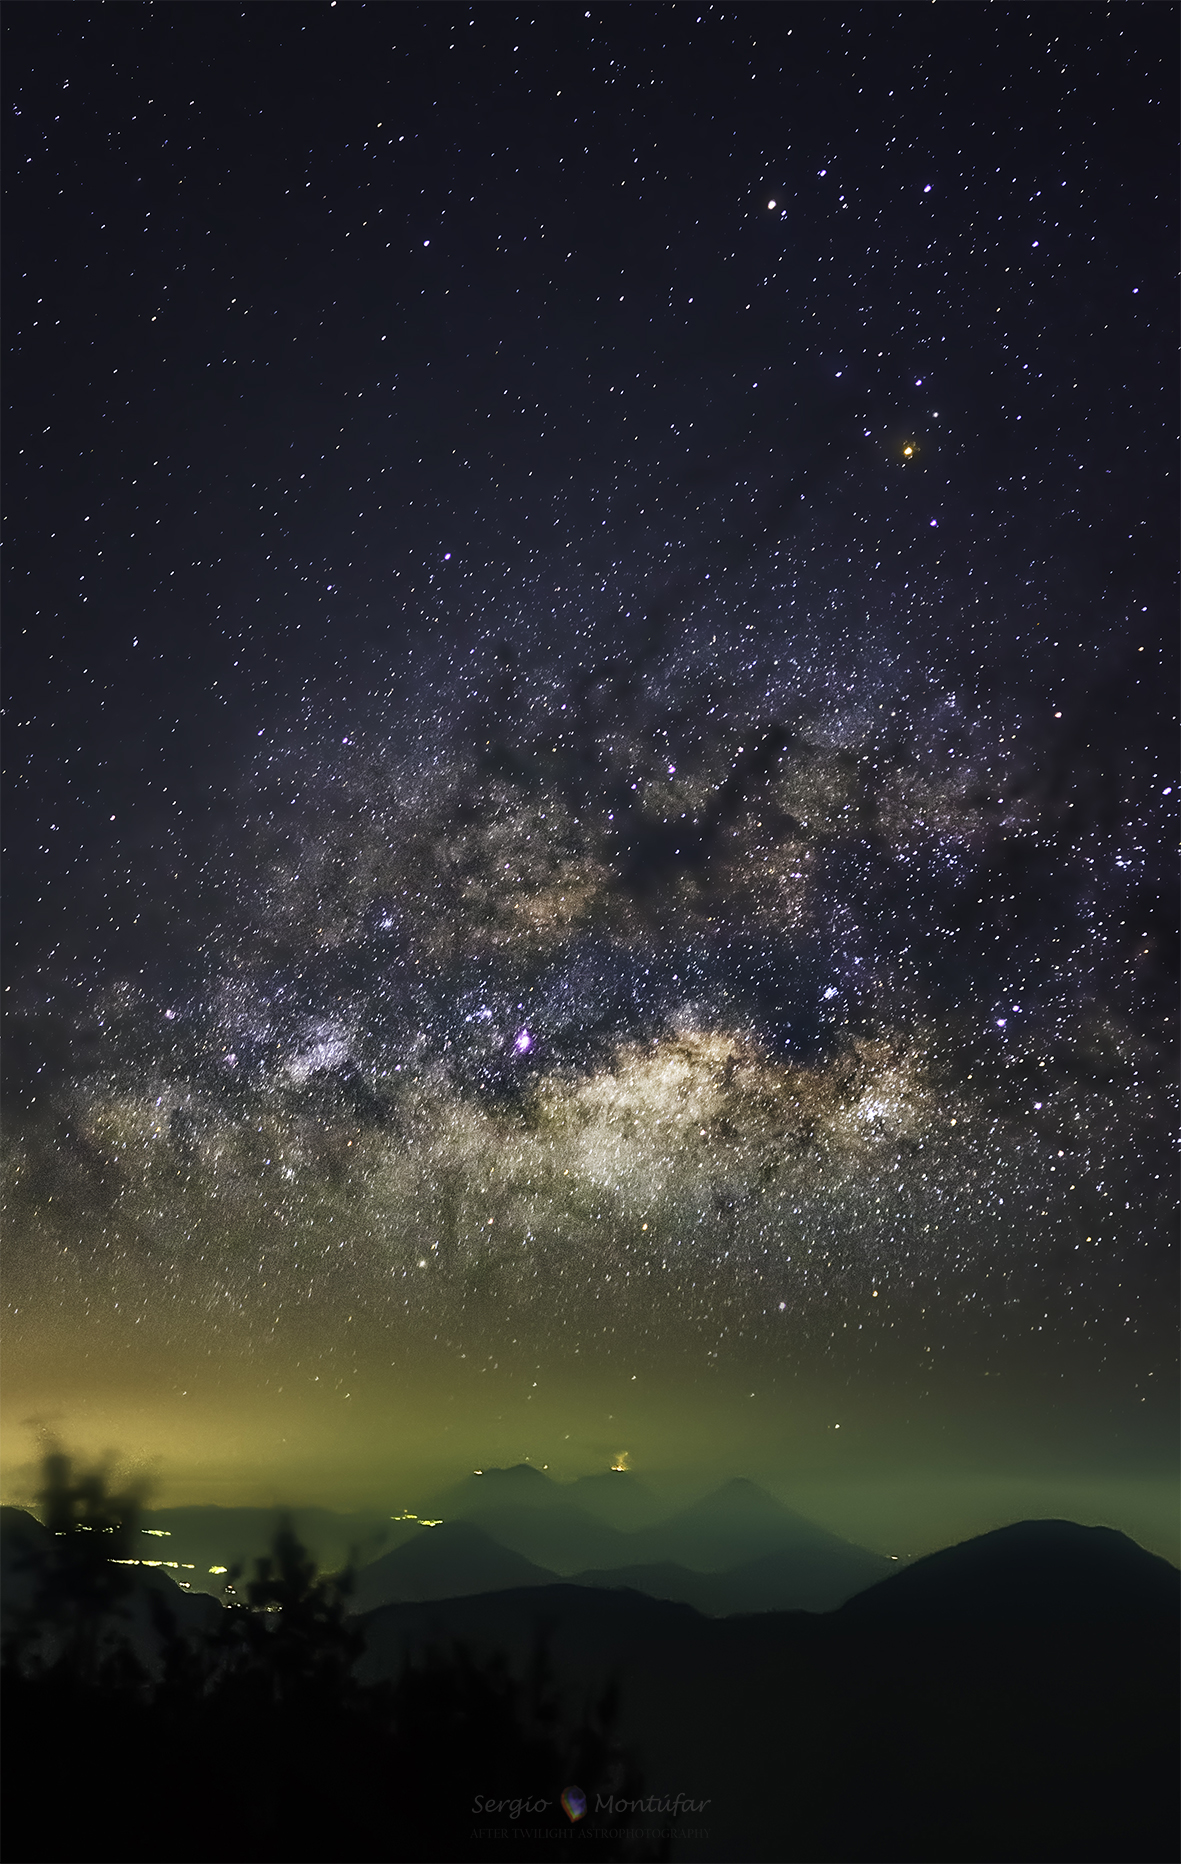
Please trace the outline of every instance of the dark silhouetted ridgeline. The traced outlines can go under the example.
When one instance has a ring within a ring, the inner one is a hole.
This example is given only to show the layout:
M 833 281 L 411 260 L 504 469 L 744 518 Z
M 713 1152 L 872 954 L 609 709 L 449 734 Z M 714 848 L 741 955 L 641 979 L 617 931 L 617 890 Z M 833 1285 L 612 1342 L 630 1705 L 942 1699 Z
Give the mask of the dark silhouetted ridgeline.
M 1055 1521 L 1019 1523 L 914 1562 L 831 1610 L 711 1615 L 619 1585 L 619 1571 L 569 1584 L 462 1519 L 422 1532 L 361 1571 L 374 1589 L 404 1595 L 367 1612 L 346 1577 L 322 1578 L 289 1526 L 226 1608 L 179 1593 L 162 1571 L 107 1564 L 99 1533 L 122 1545 L 139 1529 L 92 1492 L 53 1533 L 12 1509 L 4 1512 L 4 1558 L 17 1577 L 6 1605 L 7 1859 L 330 1859 L 646 1857 L 729 1860 L 1094 1860 L 1171 1860 L 1176 1858 L 1178 1571 L 1117 1532 Z M 734 1548 L 714 1505 L 699 1511 L 699 1546 Z M 666 1583 L 733 1583 L 733 1575 L 654 1563 Z M 556 1801 L 566 1785 L 589 1795 L 588 1817 L 572 1827 Z M 776 1522 L 755 1491 L 736 1498 L 757 1535 Z M 748 1560 L 748 1569 L 784 1559 L 783 1544 Z
M 561 1586 L 382 1609 L 368 1618 L 362 1674 L 379 1677 L 402 1657 L 446 1635 L 520 1659 L 540 1618 L 556 1668 L 575 1688 L 590 1691 L 612 1670 L 623 1673 L 620 1735 L 656 1791 L 708 1799 L 708 1837 L 676 1836 L 674 1858 L 837 1860 L 1147 1860 L 1177 1857 L 1177 1742 L 1178 1572 L 1119 1533 L 1058 1522 L 1027 1522 L 931 1555 L 826 1614 L 778 1613 L 707 1620 L 683 1604 L 659 1603 L 636 1593 Z

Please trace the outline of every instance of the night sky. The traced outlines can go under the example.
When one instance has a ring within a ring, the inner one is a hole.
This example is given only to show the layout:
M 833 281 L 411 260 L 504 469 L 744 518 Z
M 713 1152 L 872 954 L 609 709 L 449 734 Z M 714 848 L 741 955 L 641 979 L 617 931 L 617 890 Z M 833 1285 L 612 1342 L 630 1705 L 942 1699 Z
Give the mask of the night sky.
M 1028 1514 L 1108 1521 L 1175 1555 L 1176 13 L 1160 5 L 373 6 L 10 4 L 6 16 L 6 1342 L 8 1494 L 20 1500 L 40 1432 L 158 1470 L 162 1500 L 402 1507 L 475 1466 L 530 1460 L 568 1478 L 620 1461 L 658 1482 L 747 1476 L 864 1544 L 914 1550 Z

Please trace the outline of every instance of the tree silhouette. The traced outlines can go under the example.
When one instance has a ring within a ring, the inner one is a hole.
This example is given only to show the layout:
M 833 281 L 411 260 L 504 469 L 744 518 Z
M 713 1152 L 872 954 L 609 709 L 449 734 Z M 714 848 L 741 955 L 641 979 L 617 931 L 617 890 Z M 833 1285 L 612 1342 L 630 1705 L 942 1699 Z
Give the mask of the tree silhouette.
M 151 1590 L 143 1612 L 142 1576 L 130 1561 L 139 1515 L 139 1495 L 110 1493 L 102 1471 L 81 1473 L 56 1449 L 45 1458 L 41 1506 L 47 1532 L 36 1556 L 32 1601 L 4 1643 L 4 1690 L 8 1732 L 8 1859 L 253 1861 L 516 1858 L 523 1843 L 560 1823 L 559 1795 L 567 1785 L 634 1800 L 643 1785 L 615 1737 L 616 1693 L 609 1690 L 580 1717 L 569 1717 L 560 1700 L 543 1632 L 521 1677 L 503 1657 L 479 1658 L 462 1647 L 430 1650 L 392 1681 L 362 1684 L 355 1671 L 365 1646 L 364 1622 L 345 1615 L 353 1575 L 321 1575 L 286 1518 L 240 1598 L 231 1578 L 217 1630 L 197 1637 L 182 1627 L 165 1591 Z M 622 1815 L 587 1822 L 578 1849 L 588 1859 L 667 1857 L 668 1833 L 635 1842 Z M 492 1787 L 535 1808 L 505 1837 L 473 1817 L 475 1795 Z M 133 1647 L 128 1602 L 138 1598 L 151 1643 L 146 1666 Z
M 103 1470 L 77 1471 L 70 1455 L 55 1446 L 44 1455 L 42 1486 L 36 1497 L 48 1541 L 44 1552 L 27 1549 L 17 1566 L 32 1573 L 34 1582 L 29 1606 L 10 1615 L 5 1627 L 4 1659 L 30 1672 L 51 1673 L 77 1687 L 140 1686 L 147 1677 L 126 1636 L 127 1602 L 135 1589 L 134 1567 L 142 1492 L 109 1493 Z
M 502 1655 L 480 1660 L 461 1644 L 430 1650 L 414 1664 L 408 1660 L 388 1697 L 404 1779 L 424 1785 L 408 1815 L 418 1814 L 410 1856 L 515 1859 L 532 1832 L 561 1826 L 560 1792 L 568 1785 L 580 1785 L 593 1806 L 601 1795 L 633 1800 L 643 1795 L 642 1777 L 617 1740 L 618 1687 L 610 1684 L 577 1720 L 566 1715 L 555 1683 L 546 1630 L 540 1629 L 524 1675 L 517 1678 Z M 667 1857 L 669 1834 L 659 1830 L 635 1842 L 625 1836 L 636 1820 L 621 1814 L 601 1816 L 580 1833 L 579 1854 L 591 1859 Z M 501 1782 L 509 1797 L 543 1808 L 514 1818 L 515 1830 L 505 1837 L 506 1817 L 473 1817 L 476 1796 Z

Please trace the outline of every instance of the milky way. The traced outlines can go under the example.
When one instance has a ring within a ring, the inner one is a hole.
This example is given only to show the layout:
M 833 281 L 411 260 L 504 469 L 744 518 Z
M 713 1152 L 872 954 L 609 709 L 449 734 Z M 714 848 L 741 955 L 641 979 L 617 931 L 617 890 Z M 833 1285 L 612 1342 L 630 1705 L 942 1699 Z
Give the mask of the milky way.
M 377 1499 L 404 1456 L 430 1481 L 502 1459 L 698 1464 L 784 1483 L 793 1470 L 1170 1469 L 1175 1363 L 1175 280 L 1175 52 L 1160 8 L 641 9 L 347 8 L 11 9 L 6 644 L 6 1359 L 13 1414 L 174 1468 L 189 1499 L 270 1497 Z
M 37 1238 L 89 1263 L 119 1251 L 163 1327 L 189 1325 L 193 1302 L 271 1327 L 282 1310 L 364 1305 L 368 1321 L 478 1344 L 521 1312 L 546 1337 L 687 1330 L 709 1352 L 733 1337 L 833 1351 L 851 1313 L 875 1337 L 930 1301 L 990 1317 L 989 1346 L 1043 1325 L 1107 1351 L 1111 1263 L 1127 1258 L 1129 1326 L 1140 1326 L 1160 1219 L 1162 1100 L 1154 1016 L 1143 1008 L 1160 929 L 1135 916 L 1161 829 L 1158 793 L 1129 794 L 1112 824 L 1072 828 L 1078 783 L 1061 780 L 1055 718 L 1013 708 L 1000 719 L 912 668 L 818 663 L 799 638 L 697 621 L 661 653 L 519 659 L 492 638 L 447 679 L 355 702 L 352 728 L 333 735 L 314 707 L 268 736 L 241 782 L 235 834 L 210 862 L 205 969 L 181 988 L 108 979 L 88 996 L 52 1128 L 35 1127 L 15 1164 L 17 1197 Z

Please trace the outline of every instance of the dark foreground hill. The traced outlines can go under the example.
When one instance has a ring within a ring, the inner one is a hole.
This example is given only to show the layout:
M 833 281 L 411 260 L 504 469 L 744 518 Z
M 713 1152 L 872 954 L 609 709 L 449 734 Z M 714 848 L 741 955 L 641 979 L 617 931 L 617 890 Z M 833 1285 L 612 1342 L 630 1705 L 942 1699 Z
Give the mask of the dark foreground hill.
M 1079 1627 L 1175 1619 L 1179 1611 L 1178 1572 L 1166 1560 L 1148 1553 L 1121 1532 L 1105 1527 L 1085 1527 L 1063 1520 L 1033 1520 L 1007 1526 L 927 1556 L 848 1600 L 841 1609 L 846 1622 L 860 1626 L 952 1626 L 960 1623 Z
M 563 1586 L 378 1611 L 366 1619 L 365 1675 L 389 1675 L 410 1652 L 458 1640 L 474 1651 L 505 1650 L 524 1663 L 540 1623 L 568 1687 L 591 1695 L 611 1673 L 622 1678 L 621 1734 L 653 1793 L 708 1801 L 673 1842 L 674 1859 L 913 1860 L 1171 1861 L 1177 1854 L 1177 1572 L 1122 1535 L 1062 1523 L 1025 1523 L 917 1562 L 835 1612 L 705 1619 L 688 1607 L 626 1592 Z M 1046 1584 L 1039 1596 L 1029 1577 L 1036 1569 Z
M 1003 1529 L 916 1563 L 828 1614 L 774 1612 L 718 1619 L 626 1589 L 555 1584 L 390 1606 L 346 1620 L 289 1551 L 290 1585 L 247 1589 L 256 1612 L 225 1612 L 212 1673 L 178 1651 L 156 1699 L 5 1678 L 9 1860 L 273 1860 L 623 1857 L 885 1863 L 1142 1864 L 1177 1857 L 1177 1572 L 1121 1535 L 1052 1521 Z M 557 1794 L 575 1783 L 591 1793 L 576 1840 L 558 1818 Z M 457 1534 L 450 1557 L 469 1571 L 491 1555 L 482 1537 Z M 619 1683 L 619 1713 L 608 1742 L 599 1710 L 612 1677 Z M 659 1830 L 677 1800 L 684 1808 L 666 1851 Z M 249 1657 L 239 1676 L 230 1654 L 236 1643 Z

